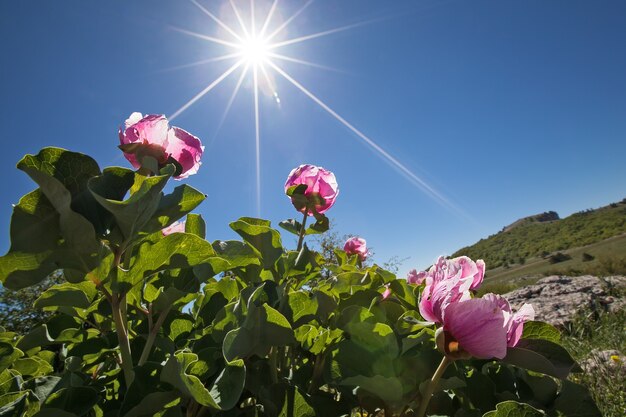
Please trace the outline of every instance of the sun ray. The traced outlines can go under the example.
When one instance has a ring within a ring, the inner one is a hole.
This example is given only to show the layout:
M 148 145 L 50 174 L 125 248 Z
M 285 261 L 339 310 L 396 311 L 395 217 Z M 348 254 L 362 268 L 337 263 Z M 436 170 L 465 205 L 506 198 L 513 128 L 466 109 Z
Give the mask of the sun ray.
M 239 41 L 243 41 L 243 40 L 235 31 L 214 15 L 203 6 L 199 4 L 196 0 L 190 0 L 191 2 L 199 8 L 209 17 L 229 33 L 233 36 Z
M 263 38 L 267 29 L 268 25 L 271 20 L 276 9 L 277 3 L 278 5 L 278 0 L 274 0 L 272 5 L 265 20 L 261 30 L 258 36 L 261 38 Z
M 261 218 L 261 181 L 260 158 L 260 136 L 259 113 L 258 86 L 258 70 L 256 64 L 253 69 L 254 71 L 254 100 L 255 122 L 255 134 L 256 156 L 256 201 L 257 217 Z
M 246 64 L 239 78 L 232 95 L 230 97 L 224 112 L 223 112 L 222 116 L 213 136 L 214 139 L 220 130 L 225 120 L 240 89 L 244 79 L 247 74 L 250 66 Z
M 241 65 L 244 61 L 238 61 L 221 75 L 211 83 L 204 89 L 191 99 L 170 116 L 168 116 L 168 120 L 172 121 L 189 107 L 219 84 L 223 80 Z
M 230 42 L 225 40 L 198 33 L 177 27 L 171 26 L 172 29 L 181 33 L 201 39 L 205 40 L 219 44 L 235 48 L 237 48 L 240 46 L 236 43 Z
M 292 62 L 309 66 L 316 68 L 334 72 L 345 74 L 350 74 L 349 72 L 345 71 L 335 68 L 318 64 L 312 62 L 291 57 L 285 55 L 279 54 L 273 52 L 269 52 L 268 55 L 270 57 L 286 61 Z
M 256 29 L 255 25 L 256 19 L 255 13 L 254 0 L 250 0 L 251 18 L 251 31 L 252 37 L 256 37 Z
M 427 183 L 415 174 L 371 139 L 355 127 L 336 112 L 282 69 L 273 62 L 268 61 L 271 66 L 281 75 L 323 109 L 355 134 L 374 150 L 415 185 L 421 189 L 442 205 L 466 217 L 470 217 L 466 213 L 456 206 Z
M 250 35 L 242 18 L 233 0 L 229 0 L 229 1 L 237 19 L 245 35 L 245 37 L 249 37 Z
M 274 43 L 268 46 L 268 48 L 273 49 L 288 45 L 305 41 L 325 36 L 347 30 L 366 25 L 371 23 L 374 21 L 364 21 L 324 31 L 287 40 L 280 42 Z
M 191 67 L 203 65 L 209 63 L 217 62 L 234 58 L 240 57 L 241 53 L 234 53 L 211 58 L 186 64 L 166 68 L 155 71 L 158 73 L 174 71 Z
M 272 91 L 272 95 L 273 93 L 275 95 L 274 97 L 276 98 L 276 89 L 274 84 L 271 80 L 267 71 L 264 65 L 260 65 L 261 70 L 263 74 L 267 84 Z
M 308 0 L 303 6 L 277 28 L 268 36 L 266 38 L 267 42 L 268 42 L 284 29 L 299 15 L 311 4 L 312 4 L 314 0 Z

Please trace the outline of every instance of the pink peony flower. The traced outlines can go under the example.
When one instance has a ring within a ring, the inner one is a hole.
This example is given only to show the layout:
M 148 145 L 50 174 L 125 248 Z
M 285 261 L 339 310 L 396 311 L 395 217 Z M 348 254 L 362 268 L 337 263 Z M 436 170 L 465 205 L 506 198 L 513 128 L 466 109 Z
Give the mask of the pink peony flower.
M 175 178 L 180 179 L 185 178 L 197 172 L 201 164 L 200 159 L 204 150 L 200 140 L 183 129 L 176 127 L 170 128 L 166 117 L 162 115 L 147 115 L 143 117 L 141 113 L 133 112 L 119 131 L 120 145 L 138 145 L 131 151 L 125 149 L 124 155 L 134 168 L 140 168 L 141 164 L 137 157 L 138 154 L 149 155 L 155 158 L 160 165 L 165 165 L 170 157 L 180 165 L 181 171 Z
M 466 278 L 464 280 L 456 267 L 450 268 L 450 262 L 443 257 L 439 257 L 435 263 L 426 274 L 425 281 L 426 284 L 421 296 L 419 306 L 420 314 L 427 320 L 437 323 L 443 323 L 443 311 L 448 304 L 471 298 L 469 289 L 473 281 Z
M 363 261 L 366 259 L 369 254 L 366 245 L 366 240 L 362 238 L 358 237 L 352 237 L 347 240 L 344 245 L 344 251 L 349 255 L 358 255 L 360 260 Z
M 407 276 L 407 282 L 411 284 L 420 285 L 425 281 L 427 274 L 427 272 L 423 271 L 417 272 L 417 269 L 412 269 L 414 270 L 410 270 Z
M 176 221 L 169 226 L 162 229 L 161 233 L 162 232 L 163 236 L 166 236 L 175 233 L 184 233 L 185 231 L 185 221 Z
M 513 315 L 510 305 L 506 299 L 496 294 L 487 294 L 481 298 L 470 299 L 448 304 L 445 308 L 443 316 L 443 329 L 445 336 L 446 354 L 453 354 L 457 352 L 466 352 L 472 356 L 483 359 L 494 358 L 502 359 L 506 356 L 507 348 L 515 346 L 521 338 L 524 322 L 534 319 L 534 311 L 531 305 L 525 304 Z
M 289 175 L 285 185 L 285 192 L 292 186 L 303 184 L 307 186 L 304 196 L 312 198 L 319 197 L 324 201 L 319 203 L 315 204 L 315 212 L 322 214 L 332 207 L 339 192 L 338 185 L 334 174 L 321 167 L 305 164 L 293 169 Z M 303 213 L 306 209 L 308 215 L 314 215 L 313 211 L 304 207 L 300 208 L 295 203 L 293 198 L 292 202 L 297 209 Z
M 425 319 L 438 323 L 442 322 L 443 310 L 447 304 L 471 298 L 469 290 L 477 288 L 483 281 L 485 265 L 481 259 L 476 262 L 467 257 L 463 256 L 448 260 L 440 256 L 427 273 L 423 271 L 418 273 L 413 271 L 409 273 L 408 282 L 418 284 L 425 281 L 426 283 L 420 302 L 420 312 Z

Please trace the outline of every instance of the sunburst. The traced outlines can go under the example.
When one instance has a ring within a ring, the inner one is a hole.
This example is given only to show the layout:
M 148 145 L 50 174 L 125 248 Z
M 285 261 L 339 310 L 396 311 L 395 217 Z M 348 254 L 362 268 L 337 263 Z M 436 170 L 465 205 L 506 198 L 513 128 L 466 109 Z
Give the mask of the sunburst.
M 245 78 L 250 76 L 253 87 L 256 169 L 256 214 L 260 216 L 261 204 L 261 139 L 259 117 L 259 105 L 260 75 L 269 88 L 276 101 L 280 100 L 269 72 L 281 76 L 340 123 L 350 130 L 357 138 L 369 147 L 380 157 L 399 172 L 408 180 L 440 204 L 463 216 L 468 216 L 442 194 L 417 175 L 373 140 L 339 114 L 284 69 L 278 62 L 285 61 L 326 70 L 331 68 L 277 52 L 280 48 L 333 34 L 373 22 L 367 21 L 322 31 L 303 36 L 276 41 L 279 35 L 285 36 L 287 27 L 312 4 L 314 0 L 309 0 L 286 20 L 272 28 L 273 19 L 278 6 L 278 0 L 274 0 L 264 18 L 258 23 L 255 8 L 255 0 L 249 0 L 250 18 L 247 25 L 239 9 L 233 0 L 228 1 L 239 27 L 233 28 L 196 0 L 189 0 L 203 13 L 228 34 L 228 38 L 207 35 L 180 28 L 173 28 L 179 32 L 228 48 L 229 53 L 213 58 L 175 67 L 174 69 L 231 59 L 236 62 L 172 114 L 169 119 L 174 119 L 212 90 L 237 70 L 241 70 L 240 77 L 228 102 L 218 128 L 222 125 Z

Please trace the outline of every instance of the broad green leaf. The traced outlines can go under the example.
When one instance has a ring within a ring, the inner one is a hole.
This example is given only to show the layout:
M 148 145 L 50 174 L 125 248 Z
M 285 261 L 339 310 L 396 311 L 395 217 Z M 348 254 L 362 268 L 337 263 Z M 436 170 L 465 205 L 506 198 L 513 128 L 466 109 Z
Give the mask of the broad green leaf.
M 124 397 L 124 401 L 121 407 L 119 415 L 126 417 L 141 417 L 153 414 L 166 408 L 166 406 L 179 398 L 179 394 L 175 391 L 171 390 L 161 390 L 159 376 L 160 364 L 147 362 L 143 367 L 134 367 L 135 377 Z
M 285 230 L 297 236 L 299 236 L 300 233 L 302 228 L 302 224 L 296 220 L 294 219 L 288 219 L 283 221 L 279 222 L 279 226 Z
M 544 417 L 545 413 L 527 404 L 520 403 L 513 401 L 506 401 L 500 403 L 496 405 L 496 410 L 490 411 L 484 414 L 483 417 Z
M 100 174 L 99 165 L 91 158 L 82 154 L 68 151 L 58 148 L 44 148 L 36 155 L 27 155 L 18 163 L 17 167 L 28 174 L 38 185 L 51 204 L 59 214 L 60 230 L 69 247 L 77 251 L 90 253 L 98 250 L 99 245 L 96 239 L 96 232 L 94 226 L 84 215 L 97 212 L 97 206 L 85 192 L 87 181 L 91 178 Z M 97 215 L 91 219 L 97 219 Z
M 260 262 L 258 258 L 251 247 L 243 242 L 231 240 L 229 241 L 213 241 L 212 246 L 218 256 L 228 261 L 229 263 L 229 268 L 244 267 L 251 265 L 260 265 Z
M 173 173 L 173 166 L 167 166 L 171 168 L 164 174 L 151 177 L 145 177 L 140 174 L 135 174 L 135 183 L 133 187 L 138 186 L 135 192 L 128 198 L 122 201 L 105 197 L 100 193 L 107 187 L 101 183 L 109 179 L 104 175 L 93 178 L 89 182 L 89 189 L 91 193 L 100 204 L 113 215 L 125 239 L 129 241 L 135 238 L 138 234 L 150 220 L 156 211 L 163 195 L 162 191 Z
M 316 217 L 316 222 L 306 229 L 305 235 L 309 235 L 316 234 L 320 234 L 324 233 L 329 230 L 330 227 L 329 218 L 322 214 L 318 214 Z
M 187 215 L 185 226 L 185 232 L 188 233 L 193 234 L 205 240 L 206 232 L 206 226 L 205 222 L 200 214 L 195 214 L 191 213 Z
M 25 413 L 28 407 L 28 399 L 29 393 L 26 391 L 22 391 L 18 392 L 14 392 L 5 394 L 0 396 L 0 416 L 13 417 L 22 417 Z
M 38 308 L 66 306 L 85 309 L 91 306 L 91 304 L 97 293 L 95 285 L 89 281 L 76 284 L 66 283 L 54 285 L 43 293 L 35 302 L 35 307 Z
M 380 375 L 369 376 L 360 375 L 341 379 L 340 385 L 357 386 L 381 399 L 388 404 L 392 404 L 401 402 L 403 395 L 403 387 L 401 382 L 398 378 L 392 377 L 384 377 Z
M 53 372 L 52 366 L 41 358 L 34 356 L 35 357 L 17 359 L 13 364 L 13 369 L 14 369 L 24 376 L 28 375 L 33 377 L 37 377 L 49 374 Z
M 272 269 L 277 261 L 283 253 L 282 245 L 280 235 L 276 230 L 271 228 L 269 222 L 264 220 L 244 217 L 234 222 L 230 223 L 230 227 L 242 237 L 256 252 L 262 262 L 262 266 L 266 269 Z
M 9 343 L 4 342 L 0 342 L 0 372 L 11 366 L 14 362 L 23 356 L 23 352 Z
M 287 391 L 283 407 L 278 417 L 316 417 L 319 415 L 307 400 L 308 396 L 296 388 L 290 388 Z
M 61 237 L 61 233 L 59 225 L 59 215 L 39 188 L 22 197 L 16 206 L 14 206 L 10 225 L 11 247 L 10 252 L 16 252 L 35 253 L 53 250 L 59 245 Z
M 236 360 L 227 364 L 221 373 L 217 378 L 211 388 L 210 393 L 221 409 L 227 410 L 233 408 L 238 402 L 243 391 L 246 377 L 246 370 L 243 360 Z
M 169 194 L 164 195 L 160 200 L 157 208 L 148 223 L 142 230 L 143 232 L 150 233 L 156 232 L 180 219 L 189 213 L 205 200 L 206 196 L 202 193 L 189 185 L 184 184 L 177 187 Z M 189 230 L 188 233 L 193 233 L 203 238 L 204 236 Z M 191 220 L 192 224 L 187 226 L 192 226 L 195 220 Z M 189 222 L 189 217 L 186 222 Z
M 147 242 L 141 244 L 128 272 L 120 271 L 118 281 L 123 287 L 131 287 L 140 282 L 146 277 L 162 270 L 188 268 L 205 264 L 209 265 L 213 271 L 219 271 L 226 267 L 227 261 L 217 257 L 210 243 L 195 235 L 184 233 L 174 233 L 163 238 L 155 243 Z
M 33 378 L 26 382 L 25 388 L 32 390 L 35 395 L 42 404 L 45 401 L 49 395 L 59 388 L 60 382 L 62 378 L 55 376 L 44 376 L 37 378 Z
M 266 304 L 258 306 L 250 302 L 248 313 L 246 319 L 241 327 L 230 331 L 226 336 L 223 343 L 223 353 L 227 361 L 231 361 L 239 358 L 245 358 L 254 354 L 263 357 L 267 355 L 271 347 L 276 346 L 285 346 L 295 341 L 293 330 L 285 317 L 276 310 Z
M 570 417 L 600 417 L 602 416 L 589 391 L 586 387 L 579 385 L 565 379 L 562 383 L 561 389 L 554 403 L 553 408 L 560 415 L 564 415 Z M 607 385 L 606 389 L 620 390 L 620 387 L 608 387 Z
M 97 391 L 95 389 L 88 387 L 71 387 L 58 390 L 49 396 L 43 405 L 43 408 L 54 408 L 64 410 L 67 412 L 81 416 L 87 413 L 98 402 L 99 398 Z
M 547 323 L 542 322 L 538 321 L 532 321 L 524 323 L 522 338 L 527 339 L 538 339 L 547 340 L 555 343 L 559 343 L 561 336 L 559 330 Z
M 508 347 L 507 354 L 503 361 L 526 369 L 563 379 L 567 377 L 572 370 L 578 369 L 578 366 L 565 349 L 556 343 L 547 340 L 535 339 L 521 339 L 515 347 Z
M 227 365 L 208 391 L 199 378 L 186 372 L 198 359 L 197 355 L 189 352 L 180 351 L 170 357 L 163 368 L 161 375 L 161 380 L 170 384 L 177 388 L 181 393 L 187 397 L 191 397 L 200 404 L 217 409 L 229 409 L 233 407 L 239 399 L 245 383 L 245 369 L 243 361 L 236 361 Z

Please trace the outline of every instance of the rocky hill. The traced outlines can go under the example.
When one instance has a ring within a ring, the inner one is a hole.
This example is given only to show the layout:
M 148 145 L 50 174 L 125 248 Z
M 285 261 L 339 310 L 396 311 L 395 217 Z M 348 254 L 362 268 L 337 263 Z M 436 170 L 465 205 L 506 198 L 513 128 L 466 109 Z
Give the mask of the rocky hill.
M 469 246 L 461 249 L 451 256 L 466 255 L 473 259 L 484 259 L 488 268 L 507 267 L 514 265 L 523 265 L 529 258 L 545 258 L 553 253 L 592 244 L 626 233 L 626 198 L 620 202 L 596 209 L 584 210 L 562 219 L 558 219 L 558 214 L 554 212 L 548 212 L 518 220 L 505 228 L 500 232 Z

